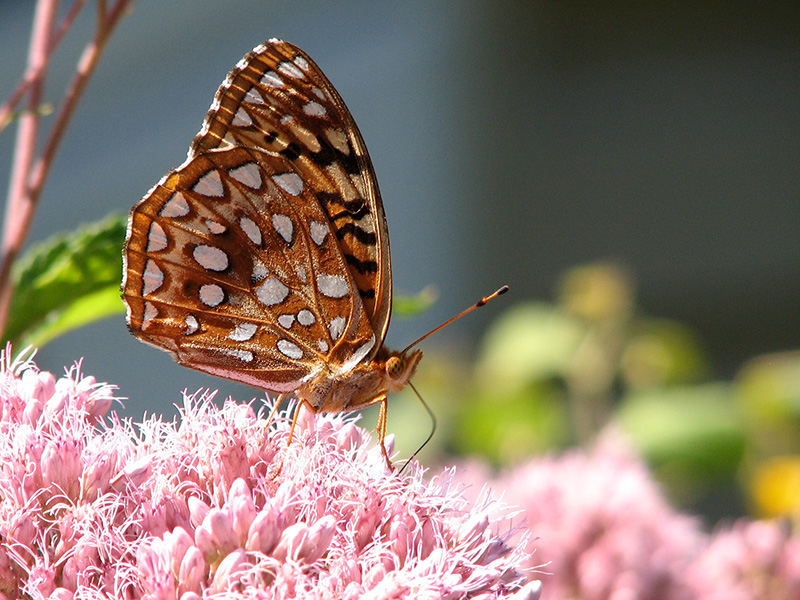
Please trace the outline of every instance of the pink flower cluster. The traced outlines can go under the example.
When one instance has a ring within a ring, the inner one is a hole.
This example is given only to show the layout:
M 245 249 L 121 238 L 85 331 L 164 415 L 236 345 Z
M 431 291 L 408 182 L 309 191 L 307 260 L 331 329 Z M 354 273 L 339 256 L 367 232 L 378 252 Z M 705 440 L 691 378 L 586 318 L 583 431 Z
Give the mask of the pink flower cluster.
M 497 526 L 507 513 L 504 506 L 486 496 L 469 508 L 448 470 L 426 481 L 417 465 L 404 477 L 387 471 L 382 457 L 364 430 L 342 417 L 307 415 L 300 419 L 293 443 L 287 449 L 288 417 L 283 413 L 270 424 L 249 406 L 227 401 L 221 409 L 210 402 L 213 394 L 185 396 L 180 422 L 170 424 L 154 418 L 136 426 L 120 422 L 110 410 L 114 389 L 80 373 L 77 367 L 58 380 L 25 359 L 9 360 L 7 351 L 0 359 L 0 600 L 30 598 L 127 598 L 192 600 L 202 598 L 464 598 L 534 600 L 540 593 L 539 581 L 528 581 L 524 543 L 509 547 Z
M 800 600 L 800 537 L 791 534 L 788 528 L 775 522 L 741 520 L 732 526 L 718 529 L 698 557 L 694 560 L 687 573 L 687 579 L 692 583 L 693 597 L 705 600 Z
M 538 458 L 521 467 L 500 475 L 490 485 L 504 492 L 504 501 L 524 508 L 525 526 L 538 537 L 528 540 L 528 550 L 532 552 L 531 565 L 539 565 L 543 585 L 542 600 L 800 600 L 800 539 L 777 523 L 741 520 L 732 527 L 721 527 L 710 536 L 701 530 L 699 522 L 670 508 L 644 465 L 616 433 L 607 432 L 592 452 L 572 451 L 560 457 Z M 489 477 L 485 468 L 475 464 L 467 466 L 459 477 L 471 476 L 473 489 L 482 487 Z

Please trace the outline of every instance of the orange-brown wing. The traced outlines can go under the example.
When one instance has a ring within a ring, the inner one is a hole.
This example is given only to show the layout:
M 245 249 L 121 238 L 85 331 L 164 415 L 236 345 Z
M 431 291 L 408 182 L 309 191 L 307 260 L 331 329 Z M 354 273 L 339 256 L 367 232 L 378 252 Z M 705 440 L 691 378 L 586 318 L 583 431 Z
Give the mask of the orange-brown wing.
M 373 168 L 361 135 L 347 107 L 331 83 L 314 62 L 300 49 L 282 40 L 271 40 L 254 49 L 239 62 L 218 90 L 201 130 L 192 143 L 189 157 L 214 149 L 235 146 L 257 149 L 283 158 L 291 164 L 298 175 L 314 189 L 317 198 L 326 213 L 347 262 L 369 318 L 380 341 L 384 340 L 391 312 L 391 271 L 388 233 L 381 199 Z
M 132 210 L 125 251 L 125 273 L 122 290 L 131 331 L 140 339 L 170 352 L 182 365 L 278 392 L 290 392 L 331 366 L 356 363 L 376 351 L 380 343 L 365 312 L 350 269 L 314 187 L 298 175 L 291 162 L 280 155 L 234 147 L 197 154 L 162 179 Z

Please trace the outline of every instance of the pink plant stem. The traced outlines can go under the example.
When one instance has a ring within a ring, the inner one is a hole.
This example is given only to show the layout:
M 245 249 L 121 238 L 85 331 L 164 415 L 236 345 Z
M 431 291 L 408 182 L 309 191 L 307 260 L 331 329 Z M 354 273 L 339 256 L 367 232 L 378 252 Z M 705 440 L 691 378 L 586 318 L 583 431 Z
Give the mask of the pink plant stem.
M 60 39 L 86 0 L 77 0 L 54 37 L 50 36 L 58 4 L 57 0 L 41 0 L 37 6 L 29 60 L 29 73 L 35 76 L 26 79 L 30 109 L 20 119 L 1 251 L 0 266 L 0 333 L 5 329 L 13 292 L 10 282 L 11 268 L 27 236 L 46 179 L 69 122 L 113 30 L 125 12 L 130 0 L 118 0 L 109 11 L 102 0 L 98 2 L 96 37 L 86 47 L 77 66 L 76 73 L 66 93 L 65 98 L 40 157 L 34 162 L 39 120 L 38 107 L 41 101 L 44 76 L 51 49 L 50 39 Z
M 5 328 L 13 292 L 9 280 L 11 267 L 21 247 L 27 231 L 26 222 L 30 221 L 35 203 L 28 185 L 28 175 L 34 160 L 39 127 L 40 115 L 37 109 L 41 102 L 50 44 L 50 36 L 59 5 L 58 0 L 40 0 L 36 7 L 28 61 L 29 71 L 39 74 L 30 83 L 28 91 L 28 109 L 20 117 L 15 147 L 3 238 L 0 248 L 2 255 L 0 259 L 0 331 Z
M 56 152 L 66 132 L 67 126 L 75 110 L 89 80 L 97 65 L 108 40 L 130 0 L 118 0 L 110 12 L 105 11 L 105 2 L 99 2 L 98 17 L 98 28 L 96 38 L 88 44 L 79 61 L 75 76 L 65 96 L 64 102 L 58 115 L 52 132 L 46 144 L 41 156 L 32 170 L 30 181 L 30 188 L 33 195 L 38 198 L 40 194 Z
M 29 67 L 23 79 L 13 93 L 2 107 L 0 107 L 0 133 L 8 125 L 11 120 L 12 113 L 15 107 L 27 92 L 32 82 L 41 79 L 48 65 L 48 60 L 34 68 Z M 88 0 L 76 0 L 52 37 L 48 58 L 51 56 L 73 24 L 81 10 Z

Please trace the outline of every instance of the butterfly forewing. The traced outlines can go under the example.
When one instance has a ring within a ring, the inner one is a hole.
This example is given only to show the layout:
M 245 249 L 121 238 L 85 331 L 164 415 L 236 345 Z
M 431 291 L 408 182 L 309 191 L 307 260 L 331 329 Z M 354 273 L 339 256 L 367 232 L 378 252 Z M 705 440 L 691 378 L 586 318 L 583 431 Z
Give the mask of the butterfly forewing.
M 242 59 L 219 89 L 201 130 L 190 146 L 190 156 L 229 146 L 241 146 L 263 150 L 268 155 L 283 158 L 291 164 L 295 172 L 313 189 L 317 200 L 327 215 L 375 332 L 382 340 L 388 327 L 391 305 L 391 271 L 387 227 L 373 168 L 358 128 L 340 96 L 312 59 L 294 45 L 278 40 L 273 40 L 256 48 Z

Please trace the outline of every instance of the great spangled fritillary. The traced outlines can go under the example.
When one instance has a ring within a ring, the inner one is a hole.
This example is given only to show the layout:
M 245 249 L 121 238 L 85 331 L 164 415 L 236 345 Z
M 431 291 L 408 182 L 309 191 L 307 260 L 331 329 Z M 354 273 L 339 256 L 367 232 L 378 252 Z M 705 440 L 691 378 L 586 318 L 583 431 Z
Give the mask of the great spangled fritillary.
M 245 56 L 222 83 L 200 131 L 191 144 L 186 162 L 167 174 L 132 210 L 127 235 L 122 291 L 129 328 L 139 339 L 168 351 L 182 365 L 283 394 L 292 393 L 312 411 L 344 411 L 381 403 L 378 430 L 383 451 L 387 394 L 406 386 L 421 357 L 420 350 L 395 352 L 382 345 L 390 319 L 392 287 L 388 233 L 376 179 L 363 139 L 342 99 L 320 69 L 303 51 L 281 40 L 270 40 Z

